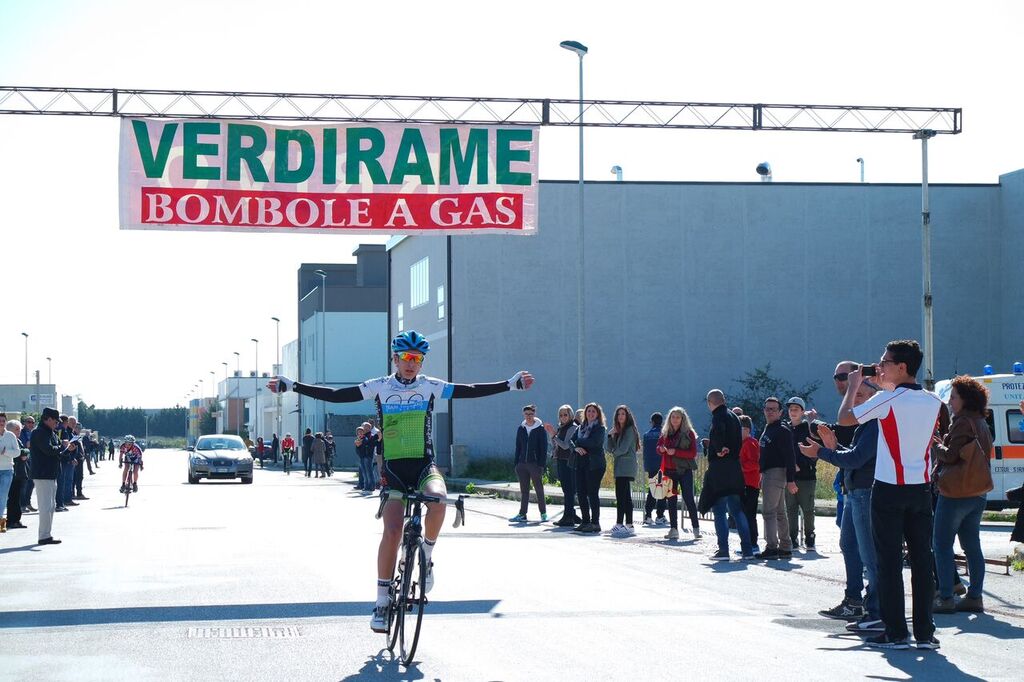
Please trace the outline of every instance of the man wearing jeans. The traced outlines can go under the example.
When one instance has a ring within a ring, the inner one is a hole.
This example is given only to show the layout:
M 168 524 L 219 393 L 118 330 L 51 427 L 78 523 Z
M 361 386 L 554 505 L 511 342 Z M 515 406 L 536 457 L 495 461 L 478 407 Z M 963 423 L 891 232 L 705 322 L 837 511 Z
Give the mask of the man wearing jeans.
M 846 447 L 840 442 L 834 430 L 823 424 L 817 425 L 817 434 L 826 447 L 821 447 L 813 440 L 799 446 L 804 457 L 821 459 L 842 468 L 846 493 L 843 524 L 851 524 L 855 535 L 854 546 L 858 552 L 859 564 L 867 574 L 867 585 L 862 606 L 863 612 L 858 620 L 847 625 L 848 630 L 859 633 L 879 632 L 885 629 L 881 620 L 878 591 L 877 562 L 872 532 L 870 499 L 874 480 L 878 438 L 878 420 L 873 419 L 856 428 L 851 446 Z M 860 406 L 877 393 L 878 387 L 865 380 L 854 393 L 853 406 Z M 843 600 L 848 607 L 853 605 Z
M 744 560 L 754 559 L 748 523 L 740 500 L 745 486 L 739 456 L 742 444 L 742 428 L 737 416 L 727 408 L 723 392 L 715 388 L 707 394 L 707 405 L 712 414 L 712 421 L 708 441 L 708 468 L 700 498 L 700 511 L 705 512 L 709 509 L 713 512 L 719 550 L 710 559 L 717 561 L 729 561 L 729 529 L 727 513 L 734 519 L 741 543 L 741 553 Z
M 867 368 L 875 371 L 882 390 L 862 405 L 851 408 L 860 425 L 878 419 L 877 456 L 871 498 L 871 523 L 877 558 L 880 611 L 886 629 L 884 633 L 868 640 L 870 646 L 900 650 L 909 648 L 905 611 L 902 550 L 905 538 L 911 567 L 914 635 L 918 649 L 938 649 L 932 613 L 934 591 L 932 546 L 932 514 L 930 482 L 930 446 L 938 423 L 941 400 L 915 382 L 923 357 L 919 344 L 911 340 L 890 341 L 877 366 Z M 849 373 L 849 387 L 839 415 L 852 404 L 852 396 L 863 382 L 862 369 Z

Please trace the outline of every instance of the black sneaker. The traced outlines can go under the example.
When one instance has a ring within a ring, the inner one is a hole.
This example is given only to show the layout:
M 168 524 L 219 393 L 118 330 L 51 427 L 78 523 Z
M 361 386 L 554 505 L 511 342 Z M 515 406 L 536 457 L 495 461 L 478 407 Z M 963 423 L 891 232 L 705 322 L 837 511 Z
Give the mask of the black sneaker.
M 905 650 L 909 649 L 910 645 L 907 637 L 897 639 L 891 638 L 889 634 L 883 632 L 882 634 L 867 639 L 866 642 L 868 646 L 875 648 Z
M 730 561 L 730 554 L 726 551 L 719 551 L 709 557 L 714 561 Z
M 818 611 L 819 615 L 829 618 L 851 621 L 855 621 L 861 619 L 864 615 L 863 605 L 852 602 L 848 599 L 844 599 L 839 605 L 830 609 Z
M 761 560 L 775 560 L 780 558 L 780 551 L 776 548 L 768 548 L 763 551 L 756 554 L 755 557 Z
M 885 628 L 883 621 L 876 619 L 872 619 L 870 616 L 866 615 L 858 621 L 846 624 L 846 630 L 858 634 L 863 634 L 873 632 L 884 632 Z
M 785 550 L 779 549 L 779 559 L 791 559 L 794 553 L 790 550 Z
M 933 636 L 926 640 L 920 640 L 916 641 L 916 648 L 923 650 L 936 650 L 940 648 L 940 644 L 938 640 Z

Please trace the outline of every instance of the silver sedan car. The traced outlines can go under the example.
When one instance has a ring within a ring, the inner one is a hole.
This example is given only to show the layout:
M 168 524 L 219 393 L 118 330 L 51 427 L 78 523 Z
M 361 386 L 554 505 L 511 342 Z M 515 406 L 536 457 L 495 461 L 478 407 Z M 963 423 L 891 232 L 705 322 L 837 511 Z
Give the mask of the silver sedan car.
M 188 483 L 197 484 L 202 478 L 213 479 L 232 479 L 239 478 L 244 484 L 251 484 L 253 480 L 253 460 L 243 440 L 236 435 L 222 434 L 200 436 L 194 447 L 189 447 Z

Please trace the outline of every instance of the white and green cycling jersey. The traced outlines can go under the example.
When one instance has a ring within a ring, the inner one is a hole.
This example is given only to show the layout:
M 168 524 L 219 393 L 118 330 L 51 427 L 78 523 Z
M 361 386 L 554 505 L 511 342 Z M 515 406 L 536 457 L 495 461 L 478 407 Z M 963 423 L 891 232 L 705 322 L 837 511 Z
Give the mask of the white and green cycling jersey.
M 433 459 L 432 420 L 435 399 L 451 399 L 455 385 L 436 378 L 420 375 L 411 383 L 405 384 L 392 375 L 362 382 L 359 388 L 364 399 L 375 401 L 382 433 L 383 455 L 384 460 L 423 458 Z
M 348 403 L 371 399 L 375 401 L 382 434 L 383 456 L 386 461 L 424 458 L 433 462 L 434 454 L 432 419 L 435 401 L 441 399 L 480 398 L 512 390 L 524 390 L 522 377 L 524 373 L 520 372 L 507 381 L 478 384 L 456 384 L 423 375 L 407 382 L 393 375 L 368 380 L 356 386 L 333 388 L 290 382 L 297 393 L 332 403 Z

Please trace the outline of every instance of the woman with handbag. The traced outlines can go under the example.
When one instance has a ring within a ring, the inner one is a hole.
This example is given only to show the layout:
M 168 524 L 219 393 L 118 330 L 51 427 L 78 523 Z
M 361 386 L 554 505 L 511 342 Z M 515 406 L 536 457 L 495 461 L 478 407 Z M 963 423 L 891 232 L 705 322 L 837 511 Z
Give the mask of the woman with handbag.
M 989 459 L 993 444 L 992 437 L 984 417 L 987 408 L 988 392 L 985 386 L 969 376 L 957 376 L 953 380 L 948 404 L 955 415 L 945 439 L 935 438 L 932 448 L 932 456 L 937 464 L 935 475 L 938 491 L 938 499 L 935 511 L 932 541 L 938 580 L 938 592 L 933 609 L 935 613 L 953 613 L 960 611 L 979 613 L 984 611 L 982 595 L 985 572 L 985 564 L 980 542 L 980 524 L 986 501 L 985 494 L 993 488 Z M 954 602 L 953 584 L 956 571 L 953 552 L 954 535 L 958 537 L 967 559 L 970 581 L 966 597 Z
M 662 457 L 661 473 L 673 481 L 671 494 L 667 499 L 670 529 L 665 538 L 671 540 L 678 539 L 680 522 L 677 526 L 678 508 L 678 496 L 681 491 L 690 516 L 694 539 L 701 539 L 696 502 L 694 496 L 694 472 L 697 468 L 697 437 L 689 417 L 684 408 L 677 406 L 670 410 L 664 424 L 657 448 Z
M 572 437 L 576 434 L 577 426 L 574 420 L 574 411 L 570 405 L 562 405 L 558 411 L 558 427 L 546 423 L 544 427 L 552 441 L 553 457 L 556 461 L 557 473 L 563 494 L 564 504 L 564 511 L 561 519 L 552 525 L 563 527 L 570 527 L 580 523 L 580 519 L 575 515 L 574 499 L 576 492 L 576 473 L 575 469 L 576 457 L 571 444 Z

